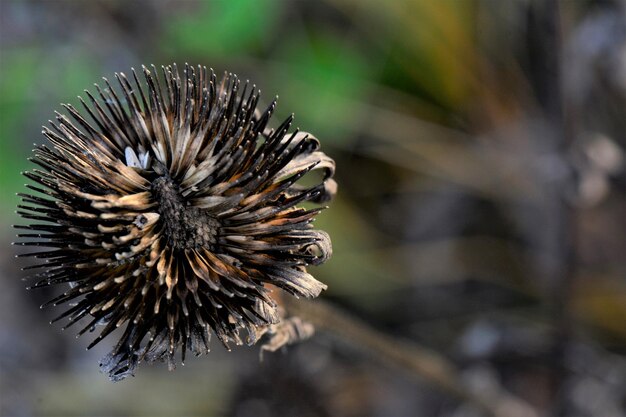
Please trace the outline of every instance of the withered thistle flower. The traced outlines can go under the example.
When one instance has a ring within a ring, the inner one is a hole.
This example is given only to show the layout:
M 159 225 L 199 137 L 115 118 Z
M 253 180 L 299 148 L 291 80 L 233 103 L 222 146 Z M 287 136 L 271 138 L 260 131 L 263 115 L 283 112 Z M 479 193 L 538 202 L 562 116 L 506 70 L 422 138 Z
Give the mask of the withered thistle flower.
M 133 69 L 131 83 L 123 73 L 117 74 L 118 91 L 105 79 L 106 89 L 96 85 L 97 96 L 86 91 L 89 104 L 80 99 L 90 121 L 70 105 L 63 105 L 72 119 L 60 114 L 42 132 L 52 145 L 35 146 L 32 161 L 40 167 L 24 174 L 37 184 L 26 186 L 37 194 L 23 194 L 19 214 L 34 223 L 15 227 L 26 230 L 17 244 L 49 249 L 21 256 L 32 256 L 40 262 L 27 268 L 40 269 L 34 288 L 64 284 L 68 290 L 44 305 L 69 304 L 69 308 L 54 320 L 68 318 L 67 328 L 80 321 L 85 324 L 79 335 L 103 325 L 89 349 L 120 326 L 120 340 L 100 364 L 114 381 L 131 375 L 140 361 L 166 360 L 173 369 L 175 352 L 180 349 L 183 362 L 187 348 L 197 355 L 208 351 L 212 331 L 223 344 L 242 344 L 241 329 L 247 330 L 247 343 L 253 344 L 263 328 L 280 322 L 277 303 L 270 295 L 272 285 L 296 296 L 315 297 L 326 287 L 307 272 L 307 265 L 323 263 L 332 253 L 328 234 L 312 229 L 311 223 L 321 208 L 299 209 L 300 202 L 324 203 L 335 192 L 334 161 L 319 150 L 319 142 L 311 135 L 296 131 L 288 134 L 292 116 L 275 129 L 267 127 L 276 101 L 263 112 L 258 110 L 259 90 L 229 73 L 218 83 L 212 69 L 186 66 L 182 79 L 175 65 L 162 68 L 162 79 L 153 68 L 143 68 L 144 85 Z M 308 188 L 297 183 L 305 174 L 318 169 L 317 184 Z

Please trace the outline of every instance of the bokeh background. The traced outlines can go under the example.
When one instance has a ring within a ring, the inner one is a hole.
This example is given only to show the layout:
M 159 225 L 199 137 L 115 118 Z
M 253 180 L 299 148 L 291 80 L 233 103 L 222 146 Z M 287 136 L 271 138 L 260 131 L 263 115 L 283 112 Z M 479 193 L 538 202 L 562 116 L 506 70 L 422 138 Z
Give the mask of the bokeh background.
M 498 387 L 531 405 L 543 415 L 616 417 L 626 415 L 626 11 L 626 1 L 476 0 L 394 0 L 62 1 L 0 0 L 0 414 L 4 416 L 431 416 L 479 416 L 479 411 L 428 382 L 395 368 L 347 340 L 319 331 L 312 340 L 260 359 L 256 347 L 227 352 L 216 343 L 211 355 L 190 359 L 173 373 L 160 364 L 141 367 L 136 377 L 113 385 L 96 366 L 113 341 L 107 340 L 88 352 L 89 335 L 78 340 L 47 322 L 60 311 L 38 309 L 56 290 L 26 291 L 13 241 L 17 192 L 24 191 L 22 171 L 32 167 L 27 160 L 33 143 L 42 141 L 40 130 L 63 102 L 77 103 L 76 97 L 103 77 L 144 64 L 201 64 L 251 80 L 261 87 L 266 102 L 280 95 L 276 122 L 294 112 L 297 126 L 314 133 L 338 165 L 339 195 L 316 223 L 332 235 L 335 257 L 313 273 L 330 286 L 324 297 L 384 333 L 438 351 L 460 370 L 460 377 L 472 390 L 485 391 Z

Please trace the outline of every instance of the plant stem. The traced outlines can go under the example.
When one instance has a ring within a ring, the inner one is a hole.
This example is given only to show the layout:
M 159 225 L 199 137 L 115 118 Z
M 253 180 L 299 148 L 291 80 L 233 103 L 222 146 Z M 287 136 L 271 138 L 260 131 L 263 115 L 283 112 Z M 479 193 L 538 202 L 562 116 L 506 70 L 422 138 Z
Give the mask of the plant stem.
M 319 330 L 329 333 L 353 346 L 369 352 L 376 358 L 385 364 L 403 369 L 438 387 L 454 397 L 472 404 L 487 415 L 495 417 L 515 416 L 524 417 L 537 417 L 538 414 L 530 405 L 499 388 L 497 396 L 492 393 L 482 395 L 474 391 L 464 383 L 463 378 L 458 369 L 448 360 L 437 352 L 408 341 L 399 339 L 379 331 L 362 321 L 349 315 L 338 308 L 323 300 L 291 300 L 285 296 L 285 307 L 289 314 L 310 322 Z

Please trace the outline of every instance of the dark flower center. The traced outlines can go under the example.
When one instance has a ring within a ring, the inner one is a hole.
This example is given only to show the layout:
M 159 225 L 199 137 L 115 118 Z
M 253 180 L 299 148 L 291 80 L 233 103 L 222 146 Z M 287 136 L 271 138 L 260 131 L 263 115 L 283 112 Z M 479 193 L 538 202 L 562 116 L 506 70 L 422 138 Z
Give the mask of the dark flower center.
M 170 176 L 161 176 L 152 182 L 152 192 L 157 203 L 164 235 L 168 240 L 171 247 L 175 249 L 185 249 L 205 247 L 215 250 L 219 228 L 219 221 L 204 210 L 187 206 L 178 186 Z

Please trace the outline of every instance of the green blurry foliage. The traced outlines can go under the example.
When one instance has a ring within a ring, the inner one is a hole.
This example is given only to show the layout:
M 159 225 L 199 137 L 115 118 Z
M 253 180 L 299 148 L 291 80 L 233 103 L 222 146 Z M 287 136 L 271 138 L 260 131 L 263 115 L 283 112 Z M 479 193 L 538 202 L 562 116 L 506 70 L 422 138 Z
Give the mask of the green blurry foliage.
M 356 130 L 356 125 L 362 122 L 363 107 L 353 104 L 363 101 L 368 95 L 368 83 L 373 75 L 373 68 L 361 51 L 352 44 L 339 40 L 331 34 L 322 32 L 308 36 L 302 32 L 299 36 L 286 39 L 277 52 L 277 59 L 284 64 L 284 68 L 275 84 L 287 86 L 284 107 L 298 110 L 297 123 L 314 131 L 318 136 L 327 138 L 326 143 L 337 146 L 339 141 L 348 140 L 348 135 Z
M 30 141 L 25 141 L 21 130 L 26 123 L 28 115 L 29 101 L 35 99 L 29 94 L 33 81 L 38 73 L 37 58 L 37 51 L 32 49 L 21 49 L 3 53 L 3 57 L 0 61 L 0 188 L 2 195 L 0 202 L 0 213 L 7 215 L 13 211 L 18 199 L 14 194 L 23 182 L 20 173 L 26 166 L 27 162 L 25 158 L 28 152 L 27 147 Z
M 273 31 L 275 21 L 279 15 L 280 7 L 280 1 L 272 0 L 206 0 L 199 3 L 193 13 L 180 15 L 170 20 L 166 26 L 164 47 L 171 52 L 192 57 L 201 56 L 232 57 L 260 49 Z
M 381 81 L 431 102 L 431 104 L 449 110 L 457 110 L 466 104 L 472 93 L 472 88 L 478 87 L 477 72 L 480 62 L 480 56 L 475 46 L 474 32 L 476 1 L 466 1 L 444 0 L 439 1 L 423 0 L 396 0 L 385 2 L 373 0 L 329 0 L 327 1 L 348 16 L 352 17 L 354 24 L 369 37 L 368 41 L 371 46 L 384 52 L 386 61 Z
M 50 100 L 62 100 L 78 105 L 77 96 L 95 81 L 93 74 L 98 72 L 89 62 L 90 56 L 86 54 L 74 54 L 60 62 L 51 54 L 46 53 L 42 48 L 32 47 L 30 48 L 16 48 L 3 52 L 0 66 L 0 186 L 3 196 L 0 202 L 2 216 L 14 218 L 13 212 L 19 200 L 15 193 L 23 190 L 22 185 L 27 181 L 19 174 L 30 167 L 28 158 L 33 143 L 41 141 L 41 136 L 37 134 L 41 126 L 54 117 L 54 110 L 61 111 L 60 103 L 54 101 L 45 114 L 39 112 L 42 104 Z M 23 137 L 32 133 L 32 137 Z

